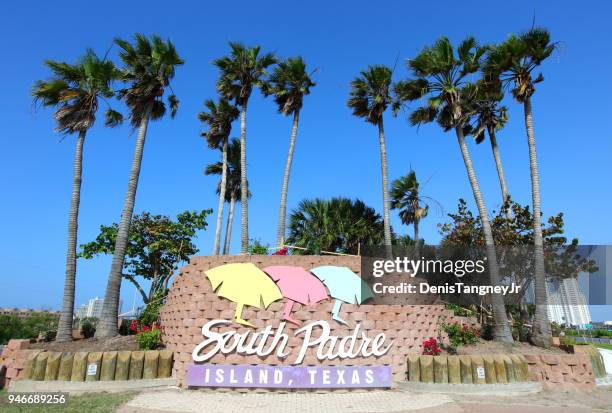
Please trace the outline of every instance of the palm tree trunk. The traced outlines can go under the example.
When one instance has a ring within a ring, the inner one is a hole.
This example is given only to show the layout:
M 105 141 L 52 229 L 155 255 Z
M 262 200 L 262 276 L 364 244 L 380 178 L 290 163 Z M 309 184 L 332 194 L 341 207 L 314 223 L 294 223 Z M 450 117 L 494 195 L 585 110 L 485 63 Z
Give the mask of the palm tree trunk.
M 232 195 L 231 197 L 228 215 L 227 220 L 225 237 L 223 253 L 225 255 L 229 254 L 231 236 L 232 226 L 233 221 L 236 198 Z
M 221 239 L 221 230 L 223 218 L 223 211 L 225 202 L 225 198 L 227 177 L 227 160 L 228 144 L 227 139 L 224 139 L 222 151 L 222 170 L 220 186 L 219 191 L 219 198 L 217 211 L 218 211 L 217 217 L 215 237 L 213 252 L 213 255 L 219 255 Z
M 66 264 L 65 281 L 63 299 L 63 305 L 59 320 L 56 341 L 60 342 L 73 340 L 72 333 L 75 293 L 75 287 L 77 260 L 76 253 L 77 245 L 78 219 L 82 178 L 82 164 L 83 148 L 86 132 L 81 131 L 78 136 L 76 146 L 73 169 L 73 182 L 69 214 L 68 229 L 68 248 L 66 258 Z
M 286 216 L 286 205 L 288 190 L 289 179 L 290 175 L 294 149 L 297 136 L 299 117 L 299 110 L 294 111 L 293 123 L 290 138 L 289 147 L 286 162 L 283 181 L 281 191 L 281 196 L 279 212 L 279 220 L 277 234 L 277 248 L 282 248 L 285 238 Z
M 125 197 L 123 209 L 118 229 L 112 263 L 100 319 L 96 330 L 95 337 L 99 338 L 116 336 L 118 333 L 118 308 L 120 297 L 120 291 L 122 279 L 122 273 L 129 232 L 135 201 L 145 141 L 149 118 L 145 116 L 141 122 L 137 139 L 129 177 L 127 192 Z
M 245 102 L 241 107 L 240 121 L 241 133 L 240 137 L 241 143 L 240 157 L 241 169 L 241 254 L 248 254 L 248 244 L 249 240 L 248 231 L 248 192 L 247 183 L 246 160 L 246 121 L 247 103 Z
M 490 276 L 490 281 L 492 285 L 499 285 L 499 270 L 497 262 L 497 257 L 491 228 L 486 207 L 473 166 L 469 151 L 464 138 L 462 126 L 458 125 L 455 129 L 464 162 L 482 224 L 486 247 L 486 251 Z M 496 341 L 509 342 L 513 342 L 503 299 L 499 294 L 492 294 L 492 301 L 494 321 L 494 338 Z
M 495 163 L 500 183 L 501 193 L 502 191 L 503 206 L 509 201 L 510 197 L 506 181 L 501 159 L 499 148 L 497 144 L 495 132 L 494 127 L 490 126 L 489 125 L 488 130 L 490 140 Z M 514 217 L 511 209 L 509 205 L 507 205 L 506 215 L 508 219 L 512 220 Z
M 531 103 L 531 99 L 528 95 L 524 102 L 524 111 L 525 123 L 527 134 L 529 153 L 531 182 L 534 236 L 535 280 L 535 296 L 536 308 L 533 325 L 532 338 L 533 343 L 539 346 L 547 348 L 551 347 L 551 329 L 548 317 L 547 300 L 547 290 L 545 276 L 545 272 L 542 229 L 541 220 L 540 189 L 535 137 L 533 126 L 533 120 Z
M 419 233 L 419 223 L 420 219 L 416 218 L 413 223 L 414 231 L 415 251 L 416 259 L 419 259 L 420 252 Z
M 383 119 L 381 115 L 378 125 L 379 131 L 379 143 L 381 162 L 382 185 L 383 203 L 384 236 L 385 248 L 386 255 L 388 258 L 392 258 L 392 250 L 390 226 L 390 221 L 388 191 L 388 170 L 385 139 L 384 130 Z

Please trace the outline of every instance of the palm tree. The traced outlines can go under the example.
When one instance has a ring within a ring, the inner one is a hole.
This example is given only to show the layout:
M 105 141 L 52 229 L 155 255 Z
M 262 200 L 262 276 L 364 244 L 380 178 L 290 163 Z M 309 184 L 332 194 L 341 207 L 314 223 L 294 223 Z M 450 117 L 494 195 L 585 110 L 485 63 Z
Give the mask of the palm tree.
M 487 61 L 486 72 L 490 80 L 495 81 L 499 79 L 504 85 L 512 85 L 511 92 L 516 101 L 523 104 L 530 164 L 534 236 L 535 276 L 535 289 L 536 311 L 533 325 L 532 340 L 536 345 L 548 348 L 551 344 L 551 329 L 547 311 L 547 294 L 545 276 L 543 241 L 541 215 L 541 202 L 539 177 L 531 98 L 535 91 L 535 85 L 545 79 L 541 73 L 534 78 L 532 73 L 541 63 L 553 53 L 557 45 L 551 42 L 549 33 L 546 29 L 534 28 L 518 36 L 512 35 L 503 43 L 491 49 Z
M 419 222 L 428 215 L 430 204 L 431 202 L 436 203 L 439 207 L 439 203 L 432 198 L 421 194 L 419 189 L 420 185 L 414 170 L 410 170 L 409 173 L 393 181 L 391 187 L 391 209 L 399 209 L 399 215 L 401 220 L 404 225 L 408 225 L 413 224 L 414 234 L 414 241 L 417 248 L 417 256 L 418 254 L 418 246 L 420 241 L 419 232 Z
M 204 111 L 199 113 L 198 117 L 200 121 L 208 126 L 208 130 L 201 134 L 205 137 L 209 147 L 215 149 L 221 149 L 222 154 L 221 177 L 217 215 L 215 238 L 213 250 L 213 255 L 219 255 L 221 236 L 221 229 L 223 217 L 223 210 L 225 199 L 227 172 L 227 161 L 228 141 L 232 123 L 239 115 L 238 109 L 222 97 L 217 104 L 212 100 L 207 100 L 204 104 L 208 111 Z
M 289 235 L 287 242 L 293 246 L 303 248 L 293 250 L 294 254 L 319 254 L 323 251 L 351 254 L 356 254 L 360 245 L 373 247 L 378 246 L 384 237 L 384 226 L 380 216 L 373 208 L 369 207 L 359 200 L 352 200 L 345 198 L 333 198 L 329 200 L 319 199 L 303 200 L 289 216 Z
M 75 155 L 73 163 L 73 181 L 68 226 L 68 244 L 62 309 L 58 325 L 56 341 L 72 341 L 72 329 L 74 305 L 77 258 L 76 253 L 81 184 L 82 180 L 83 147 L 86 134 L 95 121 L 100 99 L 110 98 L 114 95 L 110 83 L 117 78 L 117 70 L 111 61 L 101 59 L 91 50 L 87 50 L 85 55 L 73 65 L 68 63 L 48 60 L 44 63 L 53 74 L 49 80 L 36 82 L 31 93 L 35 100 L 45 106 L 55 108 L 54 117 L 56 124 L 56 131 L 68 135 L 77 134 Z M 109 108 L 106 112 L 106 125 L 115 127 L 121 120 L 121 115 Z
M 388 172 L 383 116 L 384 112 L 392 102 L 391 91 L 392 79 L 392 70 L 382 65 L 371 66 L 351 82 L 351 90 L 348 105 L 353 111 L 353 115 L 363 118 L 368 122 L 378 127 L 379 144 L 381 163 L 383 206 L 384 236 L 384 243 L 387 257 L 392 256 L 392 243 L 390 226 Z
M 248 254 L 248 199 L 246 161 L 246 118 L 248 102 L 254 87 L 260 87 L 267 68 L 276 62 L 274 55 L 269 53 L 260 56 L 260 46 L 246 47 L 240 43 L 230 42 L 231 51 L 229 56 L 225 56 L 217 59 L 212 63 L 220 69 L 221 75 L 217 82 L 217 88 L 221 95 L 240 106 L 241 174 L 241 254 Z
M 311 73 L 307 73 L 306 68 L 306 64 L 300 56 L 280 62 L 274 69 L 269 79 L 263 86 L 262 90 L 265 96 L 274 95 L 275 102 L 278 106 L 279 113 L 288 116 L 293 114 L 293 121 L 289 143 L 289 148 L 285 165 L 284 175 L 281 190 L 281 195 L 279 213 L 279 222 L 277 232 L 277 247 L 282 248 L 285 238 L 286 214 L 286 208 L 289 180 L 295 144 L 297 135 L 300 111 L 302 107 L 304 96 L 310 94 L 310 88 L 316 85 L 310 78 Z
M 118 334 L 118 308 L 126 246 L 128 242 L 128 234 L 134 207 L 146 134 L 149 121 L 161 119 L 166 113 L 166 104 L 163 100 L 164 94 L 175 74 L 176 67 L 184 63 L 177 53 L 175 47 L 169 40 L 165 41 L 155 35 L 149 37 L 138 33 L 134 37 L 134 44 L 117 38 L 115 42 L 121 49 L 119 56 L 124 65 L 121 71 L 121 79 L 128 84 L 128 87 L 119 91 L 119 96 L 126 104 L 130 113 L 130 121 L 133 128 L 139 128 L 124 204 L 115 244 L 114 252 L 101 315 L 96 332 L 96 337 L 110 337 Z M 175 95 L 171 93 L 167 100 L 171 117 L 175 116 L 179 103 Z
M 485 138 L 485 130 L 488 134 L 499 179 L 502 196 L 502 204 L 506 212 L 507 219 L 513 219 L 513 214 L 509 204 L 510 200 L 510 196 L 504 172 L 496 136 L 496 132 L 503 128 L 508 119 L 506 106 L 499 106 L 504 96 L 501 92 L 488 91 L 486 88 L 479 88 L 479 95 L 474 101 L 473 107 L 475 122 L 472 132 L 478 144 L 482 143 Z
M 240 152 L 240 140 L 233 137 L 227 148 L 227 174 L 225 194 L 225 202 L 229 203 L 229 208 L 226 225 L 223 253 L 226 256 L 229 252 L 234 212 L 236 201 L 240 199 L 241 187 Z M 205 175 L 222 175 L 222 162 L 216 162 L 207 166 L 205 170 Z M 217 188 L 217 194 L 221 193 L 221 181 Z M 248 197 L 250 198 L 252 192 L 248 191 Z M 247 187 L 248 189 L 248 180 Z
M 446 132 L 454 128 L 481 220 L 484 234 L 491 281 L 493 285 L 499 285 L 499 270 L 492 232 L 486 207 L 473 166 L 470 154 L 464 138 L 464 129 L 470 120 L 470 108 L 477 92 L 477 86 L 470 82 L 470 76 L 479 70 L 481 59 L 486 49 L 479 46 L 474 38 L 470 37 L 460 43 L 456 52 L 447 37 L 441 37 L 433 46 L 427 47 L 413 59 L 408 61 L 408 67 L 415 79 L 398 82 L 395 89 L 399 101 L 416 101 L 426 98 L 425 105 L 413 111 L 408 118 L 413 126 L 436 121 Z M 492 298 L 495 319 L 494 334 L 496 340 L 508 342 L 513 342 L 502 297 L 496 294 Z M 396 102 L 395 110 L 400 106 Z

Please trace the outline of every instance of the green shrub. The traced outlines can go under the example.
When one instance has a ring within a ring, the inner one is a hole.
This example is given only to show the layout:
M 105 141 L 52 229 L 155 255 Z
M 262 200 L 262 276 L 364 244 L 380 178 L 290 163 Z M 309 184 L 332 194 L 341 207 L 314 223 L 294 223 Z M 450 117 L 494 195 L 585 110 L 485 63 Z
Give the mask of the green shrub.
M 158 290 L 154 295 L 143 311 L 138 318 L 138 324 L 145 325 L 153 325 L 157 323 L 159 315 L 159 312 L 163 304 L 165 293 L 163 290 Z
M 463 345 L 468 345 L 473 344 L 477 342 L 479 336 L 479 332 L 476 328 L 470 327 L 466 324 L 452 323 L 454 324 L 443 324 L 442 330 L 447 333 L 452 346 L 457 347 Z
M 136 337 L 136 341 L 137 341 L 141 350 L 151 350 L 156 348 L 161 345 L 161 330 L 155 327 L 151 329 L 144 329 L 139 332 Z
M 90 338 L 94 336 L 96 329 L 95 319 L 87 318 L 86 318 L 81 321 L 81 333 L 84 338 Z
M 455 316 L 468 317 L 472 317 L 476 315 L 475 311 L 468 309 L 462 307 L 455 304 L 450 303 L 446 304 L 446 309 L 451 310 L 452 310 Z

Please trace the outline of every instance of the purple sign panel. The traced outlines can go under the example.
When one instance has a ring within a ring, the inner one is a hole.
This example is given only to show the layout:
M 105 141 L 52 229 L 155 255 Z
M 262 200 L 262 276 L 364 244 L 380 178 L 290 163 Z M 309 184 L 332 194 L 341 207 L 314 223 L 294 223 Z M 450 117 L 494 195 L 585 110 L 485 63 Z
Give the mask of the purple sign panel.
M 251 365 L 203 364 L 201 365 L 189 365 L 187 369 L 187 385 L 191 387 L 234 387 L 257 388 L 387 388 L 392 386 L 392 376 L 391 367 L 383 365 L 373 366 L 285 366 Z

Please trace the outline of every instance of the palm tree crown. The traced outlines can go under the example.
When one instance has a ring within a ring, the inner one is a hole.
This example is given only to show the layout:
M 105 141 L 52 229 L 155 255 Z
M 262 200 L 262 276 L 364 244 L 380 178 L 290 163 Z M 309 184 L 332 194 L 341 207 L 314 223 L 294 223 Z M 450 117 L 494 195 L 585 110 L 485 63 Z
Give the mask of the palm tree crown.
M 86 54 L 74 65 L 68 63 L 49 60 L 45 61 L 45 65 L 52 71 L 53 75 L 49 80 L 36 82 L 32 90 L 32 94 L 36 102 L 40 102 L 43 106 L 56 107 L 54 117 L 57 123 L 56 131 L 67 134 L 84 132 L 93 126 L 99 104 L 99 99 L 111 98 L 114 94 L 110 84 L 118 78 L 119 73 L 111 61 L 99 58 L 92 50 L 87 50 Z M 121 114 L 109 108 L 106 112 L 106 125 L 114 126 L 121 122 Z
M 119 56 L 124 64 L 121 74 L 121 79 L 129 84 L 128 88 L 120 89 L 119 94 L 120 98 L 124 99 L 130 110 L 130 118 L 132 126 L 137 127 L 144 118 L 157 119 L 163 117 L 166 112 L 166 105 L 163 100 L 165 89 L 170 87 L 170 81 L 174 77 L 176 66 L 184 64 L 170 40 L 165 41 L 156 35 L 148 37 L 142 34 L 134 35 L 135 45 L 121 39 L 116 39 L 115 42 L 121 49 Z M 171 117 L 174 117 L 177 111 L 179 102 L 174 94 L 170 94 L 167 99 L 170 110 Z
M 234 42 L 229 43 L 231 50 L 230 55 L 216 59 L 213 64 L 220 69 L 221 75 L 217 82 L 217 87 L 220 93 L 228 99 L 234 100 L 237 105 L 243 105 L 248 102 L 254 86 L 261 86 L 261 79 L 266 73 L 266 69 L 277 61 L 276 57 L 272 54 L 268 53 L 260 56 L 260 46 L 247 47 L 240 43 Z
M 362 71 L 360 76 L 354 79 L 351 83 L 351 90 L 348 105 L 353 111 L 353 115 L 364 118 L 368 122 L 378 126 L 384 112 L 392 102 L 391 91 L 392 70 L 387 67 L 382 65 L 369 66 L 368 70 Z
M 274 69 L 268 80 L 262 86 L 262 90 L 265 96 L 274 95 L 274 100 L 278 107 L 279 112 L 285 115 L 289 115 L 298 111 L 302 108 L 304 96 L 310 94 L 310 88 L 316 85 L 312 80 L 306 70 L 306 64 L 301 56 L 288 59 L 279 63 Z
M 508 120 L 508 111 L 507 107 L 500 105 L 504 95 L 500 92 L 488 92 L 479 87 L 477 96 L 471 103 L 471 111 L 474 115 L 474 123 L 471 129 L 470 133 L 475 137 L 476 143 L 480 144 L 485 138 L 485 132 L 489 131 L 497 132 L 503 128 Z
M 413 59 L 408 61 L 408 69 L 412 72 L 414 79 L 397 82 L 395 89 L 398 98 L 393 108 L 397 111 L 402 101 L 413 101 L 421 99 L 429 94 L 429 98 L 425 104 L 411 113 L 409 119 L 411 125 L 416 125 L 436 121 L 446 130 L 467 122 L 469 115 L 467 105 L 475 96 L 477 89 L 476 85 L 470 81 L 470 75 L 478 71 L 481 59 L 487 48 L 479 46 L 474 37 L 469 37 L 459 44 L 456 54 L 452 45 L 447 37 L 441 37 L 433 46 L 427 47 Z
M 201 135 L 205 137 L 210 148 L 215 149 L 221 147 L 223 142 L 227 140 L 231 131 L 232 122 L 237 119 L 239 113 L 238 109 L 227 100 L 222 98 L 216 103 L 210 99 L 204 101 L 204 106 L 209 111 L 203 111 L 198 114 L 198 119 L 203 123 L 207 125 L 208 129 Z
M 412 169 L 409 173 L 393 181 L 391 189 L 391 208 L 399 210 L 399 215 L 401 220 L 404 225 L 409 225 L 427 216 L 430 207 L 427 203 L 427 199 L 420 194 L 419 189 L 420 184 L 417 179 L 416 172 Z
M 541 28 L 534 28 L 519 35 L 512 35 L 500 45 L 491 48 L 486 63 L 485 72 L 489 81 L 493 82 L 499 79 L 505 86 L 513 82 L 514 86 L 511 90 L 513 97 L 521 104 L 527 97 L 531 97 L 535 91 L 535 84 L 544 80 L 543 75 L 539 73 L 534 79 L 531 74 L 543 61 L 550 56 L 557 47 L 557 44 L 551 42 L 548 30 Z

